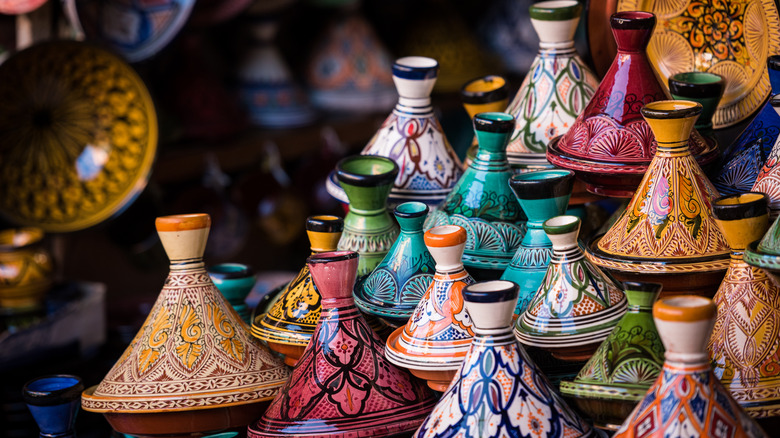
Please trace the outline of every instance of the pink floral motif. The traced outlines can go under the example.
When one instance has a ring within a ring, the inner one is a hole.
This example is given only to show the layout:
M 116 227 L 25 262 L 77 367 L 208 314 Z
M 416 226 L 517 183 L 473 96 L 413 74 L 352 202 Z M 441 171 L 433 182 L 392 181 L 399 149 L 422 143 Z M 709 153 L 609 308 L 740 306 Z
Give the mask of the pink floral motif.
M 343 338 L 344 337 L 339 336 L 332 341 L 330 345 L 333 352 L 339 359 L 342 364 L 348 364 L 351 360 L 354 349 L 356 342 L 352 340 Z

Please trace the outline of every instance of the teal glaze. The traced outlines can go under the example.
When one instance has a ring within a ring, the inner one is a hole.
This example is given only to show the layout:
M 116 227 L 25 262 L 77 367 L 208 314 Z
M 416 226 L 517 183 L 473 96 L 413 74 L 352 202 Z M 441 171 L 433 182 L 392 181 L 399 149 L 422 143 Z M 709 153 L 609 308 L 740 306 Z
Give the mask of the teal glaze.
M 520 205 L 527 215 L 527 231 L 516 252 L 500 279 L 515 282 L 520 288 L 515 314 L 520 315 L 525 309 L 541 285 L 552 255 L 552 243 L 543 229 L 543 223 L 553 217 L 563 215 L 567 209 L 574 181 L 574 173 L 568 170 L 546 170 L 515 175 L 508 182 Z
M 224 263 L 208 267 L 207 271 L 212 281 L 244 322 L 251 325 L 249 308 L 245 302 L 246 297 L 250 293 L 256 282 L 256 277 L 251 268 L 245 265 L 236 263 Z
M 435 270 L 435 262 L 424 243 L 423 225 L 429 211 L 428 206 L 420 202 L 407 202 L 397 206 L 394 213 L 400 228 L 400 234 L 384 258 L 370 275 L 356 285 L 354 296 L 357 306 L 364 312 L 378 317 L 395 327 L 404 325 L 413 312 L 432 281 Z

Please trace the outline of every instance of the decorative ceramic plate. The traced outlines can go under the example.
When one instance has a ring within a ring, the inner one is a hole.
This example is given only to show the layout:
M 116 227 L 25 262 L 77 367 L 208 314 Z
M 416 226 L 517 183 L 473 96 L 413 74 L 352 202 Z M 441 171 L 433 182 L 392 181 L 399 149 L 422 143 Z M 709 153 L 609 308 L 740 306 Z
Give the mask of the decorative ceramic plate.
M 15 223 L 43 228 L 47 232 L 76 231 L 102 222 L 129 204 L 146 184 L 156 152 L 158 132 L 156 115 L 149 93 L 138 75 L 116 55 L 84 43 L 60 41 L 39 44 L 16 54 L 0 66 L 0 164 L 0 213 Z
M 780 19 L 774 0 L 619 0 L 617 10 L 622 11 L 640 10 L 654 12 L 657 17 L 657 24 L 648 47 L 648 56 L 666 84 L 668 77 L 680 72 L 704 71 L 720 75 L 726 80 L 725 92 L 713 118 L 713 125 L 715 129 L 731 126 L 745 119 L 758 109 L 770 92 L 766 63 L 767 56 L 780 53 Z
M 190 16 L 195 0 L 75 0 L 77 14 L 81 25 L 88 39 L 102 42 L 120 53 L 130 62 L 137 62 L 150 57 L 162 49 L 174 38 Z
M 0 13 L 10 15 L 26 14 L 38 8 L 44 4 L 47 0 L 0 0 Z

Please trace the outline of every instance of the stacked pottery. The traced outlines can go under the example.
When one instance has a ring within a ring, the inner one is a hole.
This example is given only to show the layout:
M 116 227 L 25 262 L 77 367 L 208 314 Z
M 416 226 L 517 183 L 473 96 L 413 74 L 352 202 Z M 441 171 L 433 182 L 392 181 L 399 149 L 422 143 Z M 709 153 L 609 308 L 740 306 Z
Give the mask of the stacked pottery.
M 397 239 L 384 258 L 369 276 L 357 284 L 354 293 L 356 305 L 364 312 L 382 319 L 394 328 L 404 325 L 412 314 L 431 283 L 435 272 L 435 262 L 425 245 L 422 226 L 429 209 L 426 205 L 418 202 L 410 202 L 399 205 L 394 212 L 396 219 L 400 226 L 400 233 Z
M 59 438 L 75 438 L 75 422 L 80 403 L 80 396 L 85 387 L 79 377 L 71 375 L 51 375 L 36 378 L 26 383 L 22 390 L 22 397 L 38 426 L 40 430 L 40 438 L 54 437 Z
M 38 310 L 42 309 L 45 295 L 51 287 L 53 280 L 54 269 L 52 257 L 43 246 L 44 233 L 42 229 L 31 227 L 11 229 L 0 231 L 0 313 L 8 314 Z
M 459 368 L 470 346 L 474 334 L 470 317 L 463 305 L 462 289 L 475 282 L 464 268 L 461 259 L 467 238 L 465 230 L 459 226 L 447 225 L 433 228 L 424 234 L 425 244 L 436 262 L 436 271 L 433 281 L 405 326 L 397 329 L 389 336 L 386 345 L 386 353 L 389 360 L 399 366 L 409 369 L 415 376 L 427 380 L 430 387 L 438 391 L 445 391 Z
M 668 83 L 671 94 L 674 99 L 694 101 L 701 104 L 703 109 L 694 126 L 697 131 L 703 135 L 712 136 L 713 132 L 712 118 L 723 95 L 725 86 L 725 82 L 722 76 L 712 73 L 697 71 L 690 72 L 678 73 L 669 77 Z
M 768 436 L 740 407 L 712 372 L 706 348 L 706 343 L 714 323 L 716 308 L 712 301 L 703 297 L 685 295 L 661 299 L 653 306 L 653 316 L 666 351 L 663 368 L 657 380 L 612 438 L 654 438 L 683 436 L 692 437 L 735 437 L 760 438 Z
M 500 76 L 492 75 L 488 75 L 467 82 L 461 89 L 461 100 L 466 111 L 470 120 L 479 113 L 488 112 L 499 112 L 505 110 L 508 100 L 508 89 L 506 79 Z M 476 154 L 478 147 L 478 140 L 474 135 L 471 145 L 467 151 L 463 166 L 465 170 L 473 160 Z
M 244 325 L 208 276 L 202 260 L 210 224 L 210 216 L 203 214 L 157 217 L 156 226 L 162 243 L 171 261 L 170 273 L 146 321 L 123 354 L 97 387 L 88 388 L 82 395 L 82 406 L 86 411 L 103 413 L 113 429 L 121 433 L 144 436 L 193 434 L 246 426 L 263 406 L 277 394 L 289 375 L 288 369 L 244 329 Z
M 246 298 L 254 286 L 257 278 L 252 269 L 246 265 L 234 263 L 224 263 L 208 267 L 207 271 L 211 280 L 231 305 L 241 320 L 247 324 L 251 324 L 249 309 L 245 301 Z
M 547 146 L 553 138 L 565 134 L 585 107 L 598 86 L 598 79 L 577 54 L 574 44 L 574 37 L 580 17 L 582 5 L 575 0 L 556 0 L 535 3 L 529 8 L 531 23 L 539 36 L 539 52 L 529 70 L 518 92 L 506 111 L 515 117 L 515 128 L 507 150 L 508 160 L 512 166 L 530 167 L 549 166 L 545 154 Z
M 574 174 L 570 171 L 557 169 L 517 174 L 511 177 L 509 181 L 510 186 L 528 217 L 527 230 L 514 256 L 500 278 L 519 284 L 519 295 L 515 314 L 521 315 L 542 284 L 553 252 L 552 243 L 543 229 L 544 222 L 556 216 L 562 215 L 566 212 L 574 181 Z
M 739 195 L 730 195 L 714 200 L 713 213 L 731 247 L 731 261 L 725 276 L 713 300 L 717 307 L 717 319 L 708 345 L 715 374 L 737 402 L 754 418 L 776 417 L 780 412 L 780 358 L 777 353 L 780 348 L 780 287 L 761 269 L 749 265 L 742 259 L 746 246 L 762 237 L 768 228 L 767 197 L 760 193 L 747 193 Z
M 610 22 L 618 47 L 618 52 L 612 65 L 585 109 L 567 133 L 548 144 L 547 158 L 554 165 L 572 170 L 585 182 L 588 191 L 595 194 L 616 197 L 631 197 L 645 174 L 656 150 L 656 136 L 640 113 L 641 109 L 649 103 L 670 98 L 665 86 L 659 81 L 645 51 L 656 23 L 656 16 L 646 12 L 620 12 L 612 15 Z M 691 153 L 703 165 L 716 159 L 718 155 L 717 145 L 706 142 L 695 130 L 687 140 Z
M 517 337 L 523 344 L 545 349 L 558 359 L 569 361 L 584 361 L 590 357 L 612 330 L 626 311 L 626 298 L 619 286 L 606 276 L 585 257 L 577 242 L 581 221 L 576 216 L 558 216 L 543 223 L 544 230 L 551 241 L 553 253 L 546 273 L 538 290 L 525 310 L 518 318 L 514 330 Z
M 290 378 L 263 416 L 247 429 L 249 438 L 294 436 L 303 437 L 389 436 L 413 431 L 423 420 L 435 403 L 432 392 L 406 372 L 389 362 L 385 356 L 383 343 L 372 331 L 355 306 L 352 297 L 358 262 L 358 253 L 341 251 L 311 255 L 307 261 L 313 279 L 322 294 L 322 308 L 321 317 L 311 341 L 293 370 Z
M 585 437 L 598 436 L 591 426 L 576 414 L 556 392 L 544 375 L 513 337 L 511 330 L 513 312 L 517 298 L 517 285 L 507 281 L 491 281 L 467 286 L 463 291 L 466 309 L 473 319 L 474 339 L 455 378 L 436 406 L 414 435 L 419 438 L 464 436 L 475 437 Z
M 603 429 L 616 430 L 628 416 L 659 376 L 664 360 L 664 348 L 652 318 L 652 307 L 661 290 L 661 284 L 623 282 L 628 302 L 628 310 L 573 381 L 563 381 L 560 385 L 561 394 L 572 399 L 578 408 L 594 420 L 595 425 Z
M 621 281 L 642 281 L 663 283 L 664 294 L 692 293 L 712 296 L 717 288 L 728 265 L 729 246 L 712 216 L 712 201 L 719 195 L 690 153 L 688 137 L 696 118 L 702 109 L 700 104 L 689 101 L 659 101 L 645 105 L 642 112 L 657 138 L 658 149 L 638 189 L 623 213 L 605 234 L 590 243 L 591 261 L 608 270 Z
M 308 265 L 304 265 L 295 278 L 282 288 L 275 301 L 267 313 L 257 316 L 252 325 L 252 335 L 266 342 L 270 349 L 285 356 L 285 363 L 294 366 L 308 344 L 320 318 L 321 296 L 311 278 Z M 344 225 L 343 220 L 336 216 L 320 215 L 309 217 L 306 222 L 306 230 L 310 241 L 312 254 L 336 250 Z
M 506 148 L 514 123 L 513 117 L 505 113 L 480 113 L 472 119 L 479 143 L 479 148 L 476 156 L 439 209 L 431 212 L 425 224 L 426 228 L 439 225 L 450 224 L 464 227 L 468 236 L 462 262 L 478 277 L 497 279 L 508 265 L 515 253 L 524 235 L 524 215 L 507 182 L 512 174 L 506 158 Z

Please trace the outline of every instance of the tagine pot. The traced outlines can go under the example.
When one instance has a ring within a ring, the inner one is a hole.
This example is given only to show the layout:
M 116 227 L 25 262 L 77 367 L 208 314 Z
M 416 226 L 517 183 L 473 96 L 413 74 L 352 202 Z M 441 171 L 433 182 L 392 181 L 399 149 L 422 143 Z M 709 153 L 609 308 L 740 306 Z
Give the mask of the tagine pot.
M 266 342 L 271 350 L 283 355 L 286 364 L 294 366 L 308 344 L 320 318 L 321 296 L 311 278 L 308 266 L 305 264 L 296 277 L 290 282 L 282 287 L 275 301 L 267 313 L 257 316 L 252 325 L 252 335 L 261 340 Z M 307 218 L 306 229 L 312 254 L 335 251 L 345 223 L 340 217 L 328 215 L 319 215 Z M 270 293 L 276 295 L 276 291 Z
M 579 179 L 584 181 L 589 192 L 604 196 L 630 198 L 642 180 L 655 154 L 657 145 L 655 132 L 642 117 L 641 110 L 648 103 L 670 99 L 670 95 L 655 73 L 646 53 L 646 49 L 656 23 L 656 17 L 651 12 L 617 12 L 611 16 L 610 23 L 618 48 L 618 52 L 612 65 L 585 109 L 566 134 L 551 141 L 548 146 L 547 159 L 554 165 L 574 171 Z M 701 165 L 706 165 L 717 159 L 719 151 L 716 144 L 708 142 L 694 130 L 686 140 L 692 154 Z
M 534 2 L 529 8 L 530 21 L 540 40 L 539 51 L 516 95 L 505 111 L 515 116 L 515 128 L 506 152 L 511 165 L 548 165 L 546 154 L 547 146 L 552 139 L 566 133 L 589 102 L 599 84 L 597 77 L 577 54 L 574 44 L 574 38 L 583 6 L 575 0 Z
M 358 254 L 349 250 L 311 255 L 307 261 L 312 278 L 322 295 L 322 308 L 320 320 L 309 344 L 293 370 L 290 378 L 261 418 L 248 428 L 248 438 L 275 437 L 382 437 L 411 432 L 421 423 L 436 402 L 432 392 L 408 373 L 389 362 L 385 356 L 383 343 L 370 328 L 355 305 L 352 296 L 358 265 Z
M 577 240 L 581 222 L 577 216 L 556 216 L 544 222 L 543 227 L 552 244 L 552 256 L 541 285 L 523 313 L 517 319 L 514 332 L 519 341 L 526 345 L 538 347 L 549 351 L 555 358 L 568 361 L 587 361 L 612 330 L 626 311 L 626 298 L 621 288 L 586 258 Z
M 779 136 L 769 155 L 757 176 L 751 191 L 765 193 L 768 197 L 770 212 L 770 217 L 776 218 L 780 213 L 780 138 Z M 776 96 L 771 99 L 771 106 L 780 114 L 780 96 Z
M 480 113 L 474 117 L 473 122 L 479 144 L 478 153 L 444 202 L 429 214 L 425 224 L 426 229 L 436 226 L 450 224 L 464 227 L 468 236 L 463 257 L 463 264 L 479 279 L 497 279 L 506 268 L 517 250 L 525 232 L 525 216 L 507 182 L 512 174 L 506 158 L 506 148 L 514 123 L 513 117 L 505 113 Z
M 546 220 L 565 214 L 574 182 L 574 172 L 566 170 L 557 169 L 523 173 L 512 176 L 509 180 L 509 185 L 528 218 L 526 232 L 513 258 L 500 279 L 515 282 L 519 287 L 519 294 L 515 314 L 522 314 L 542 284 L 553 252 L 552 243 L 543 229 L 543 225 Z
M 513 313 L 517 299 L 517 285 L 508 281 L 490 281 L 467 286 L 463 291 L 466 309 L 473 320 L 474 339 L 452 384 L 414 435 L 419 438 L 469 436 L 485 438 L 492 437 L 592 437 L 599 436 L 588 423 L 566 404 L 512 334 Z
M 712 118 L 724 93 L 725 86 L 725 82 L 722 76 L 712 73 L 700 71 L 693 71 L 674 74 L 668 78 L 668 83 L 671 95 L 675 100 L 687 100 L 696 102 L 701 104 L 703 109 L 696 122 L 693 128 L 703 135 L 713 136 L 713 131 Z
M 8 229 L 0 231 L 0 312 L 5 313 L 15 313 L 38 310 L 42 309 L 44 297 L 51 287 L 53 280 L 54 271 L 52 255 L 43 247 L 44 233 L 42 229 L 31 227 Z
M 665 349 L 665 360 L 660 375 L 631 414 L 612 438 L 657 438 L 677 436 L 704 437 L 768 437 L 749 415 L 744 412 L 712 372 L 706 347 L 716 316 L 716 307 L 709 298 L 697 296 L 684 295 L 659 299 L 653 307 L 653 317 Z
M 591 260 L 600 267 L 609 271 L 620 281 L 658 282 L 663 285 L 663 296 L 685 293 L 711 297 L 715 293 L 729 263 L 729 246 L 712 215 L 712 201 L 720 196 L 690 153 L 687 137 L 702 108 L 700 104 L 689 101 L 660 101 L 646 104 L 641 111 L 658 139 L 658 149 L 639 187 L 625 210 L 605 234 L 592 240 L 589 246 Z
M 171 262 L 169 275 L 146 321 L 123 354 L 99 384 L 84 391 L 81 402 L 84 410 L 103 414 L 114 430 L 124 434 L 147 436 L 185 436 L 248 425 L 278 392 L 289 376 L 288 368 L 245 330 L 245 325 L 209 278 L 202 260 L 210 225 L 210 218 L 206 213 L 157 217 L 156 229 Z
M 357 284 L 354 291 L 355 303 L 363 312 L 382 319 L 394 328 L 405 325 L 433 280 L 435 269 L 435 261 L 425 245 L 423 233 L 423 224 L 430 208 L 419 202 L 407 202 L 396 207 L 394 213 L 400 228 L 399 236 L 384 258 L 371 274 Z
M 478 78 L 464 84 L 460 91 L 461 101 L 470 119 L 473 119 L 477 114 L 485 112 L 498 112 L 502 111 L 507 107 L 508 99 L 508 86 L 505 78 L 497 75 L 490 75 Z M 476 155 L 478 147 L 478 138 L 474 136 L 471 144 L 466 153 L 466 158 L 462 164 L 465 171 Z
M 39 438 L 75 438 L 75 422 L 80 404 L 81 393 L 84 389 L 83 383 L 77 375 L 49 375 L 36 378 L 26 383 L 22 389 L 22 397 L 40 430 Z
M 433 281 L 426 291 L 406 325 L 395 330 L 388 338 L 386 344 L 386 353 L 389 360 L 396 365 L 409 369 L 412 374 L 419 378 L 426 380 L 432 389 L 442 392 L 448 387 L 460 366 L 470 346 L 474 334 L 470 317 L 464 308 L 462 292 L 463 288 L 475 282 L 462 265 L 461 257 L 468 237 L 464 229 L 453 225 L 448 225 L 433 228 L 424 234 L 425 244 L 436 262 L 436 270 Z
M 250 312 L 245 300 L 255 284 L 257 277 L 252 268 L 246 265 L 235 263 L 224 263 L 207 267 L 207 271 L 211 280 L 231 305 L 243 322 L 247 324 L 251 324 L 250 317 Z
M 560 385 L 561 394 L 573 402 L 577 408 L 591 418 L 597 427 L 608 430 L 617 430 L 659 376 L 664 360 L 664 348 L 652 317 L 652 307 L 661 290 L 661 284 L 623 282 L 628 302 L 627 311 L 573 381 L 563 381 Z

